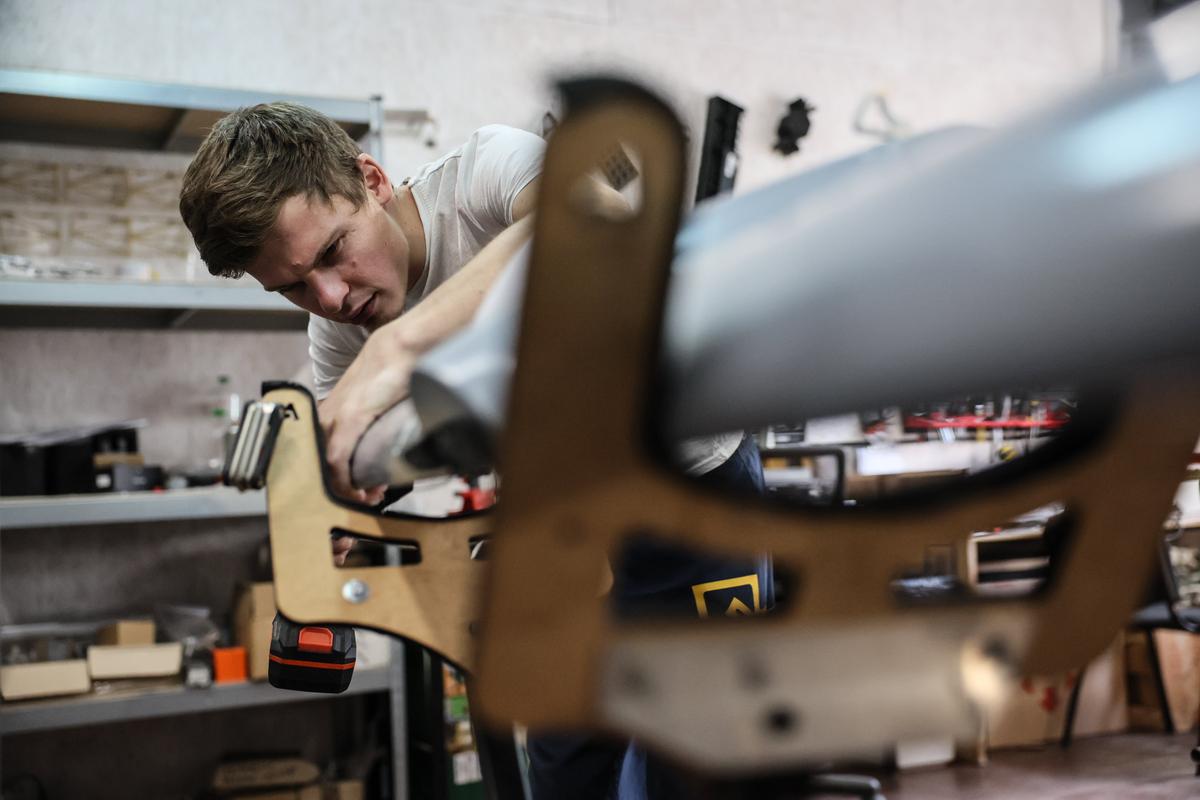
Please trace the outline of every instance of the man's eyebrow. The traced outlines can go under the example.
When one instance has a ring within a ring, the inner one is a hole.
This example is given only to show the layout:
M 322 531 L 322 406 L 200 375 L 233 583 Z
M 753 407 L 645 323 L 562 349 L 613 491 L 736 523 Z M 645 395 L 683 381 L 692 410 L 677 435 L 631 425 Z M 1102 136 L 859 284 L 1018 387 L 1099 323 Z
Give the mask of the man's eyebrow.
M 333 228 L 322 246 L 318 249 L 316 254 L 308 266 L 303 269 L 305 273 L 315 268 L 336 240 L 345 231 L 344 226 L 338 225 Z M 294 281 L 289 283 L 271 287 L 263 286 L 264 290 L 268 292 L 279 292 L 289 288 L 300 283 L 299 281 Z

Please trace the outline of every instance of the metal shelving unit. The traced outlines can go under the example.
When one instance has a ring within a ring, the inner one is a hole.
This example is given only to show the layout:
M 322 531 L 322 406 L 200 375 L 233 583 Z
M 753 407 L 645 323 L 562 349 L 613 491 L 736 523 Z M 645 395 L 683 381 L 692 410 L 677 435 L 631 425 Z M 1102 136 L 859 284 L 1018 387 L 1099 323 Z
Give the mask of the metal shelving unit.
M 236 286 L 91 281 L 2 279 L 0 283 L 0 304 L 7 306 L 29 306 L 41 308 L 51 306 L 118 308 L 122 309 L 219 310 L 265 312 L 284 312 L 307 316 L 276 293 L 267 292 L 249 282 Z
M 377 157 L 381 157 L 383 112 L 379 96 L 355 99 L 295 96 L 277 93 L 176 85 L 75 74 L 0 68 L 0 140 L 110 148 L 193 152 L 216 120 L 237 109 L 266 102 L 284 100 L 304 104 L 326 114 Z M 249 281 L 243 286 L 222 287 L 198 285 L 87 281 L 0 280 L 0 327 L 73 327 L 304 330 L 308 316 Z
M 46 143 L 188 152 L 194 150 L 214 121 L 235 109 L 273 101 L 290 101 L 310 106 L 338 122 L 353 138 L 367 141 L 369 150 L 376 150 L 383 116 L 380 97 L 356 99 L 298 96 L 270 92 L 235 90 L 108 78 L 99 76 L 3 68 L 0 72 L 0 138 Z
M 0 140 L 178 152 L 192 152 L 215 121 L 232 110 L 265 102 L 287 100 L 307 105 L 329 116 L 378 159 L 382 159 L 383 106 L 378 95 L 350 100 L 164 84 L 61 73 L 0 68 Z M 308 316 L 249 282 L 242 286 L 2 279 L 0 283 L 0 327 L 68 327 L 304 330 Z M 220 488 L 153 494 L 0 499 L 0 526 L 6 530 L 143 521 L 257 516 L 265 514 L 265 495 Z M 237 707 L 319 699 L 327 696 L 281 691 L 264 684 L 246 684 L 201 690 L 175 688 L 130 695 L 95 696 L 0 705 L 0 733 L 11 734 L 132 719 L 212 711 Z M 391 666 L 358 672 L 346 694 L 390 692 L 393 736 L 393 797 L 408 797 L 402 644 L 395 642 Z M 425 119 L 424 112 L 409 112 L 412 119 Z
M 240 492 L 227 486 L 162 492 L 136 492 L 8 498 L 0 500 L 0 530 L 192 519 L 207 519 L 266 516 L 265 492 Z
M 177 686 L 146 691 L 82 695 L 69 698 L 11 702 L 0 705 L 0 726 L 7 735 L 175 715 L 199 713 L 245 707 L 328 699 L 334 695 L 282 690 L 263 682 L 247 682 L 230 685 L 215 685 L 206 689 L 193 689 Z M 348 689 L 341 696 L 387 691 L 391 688 L 388 666 L 357 670 Z
M 0 279 L 0 324 L 4 327 L 84 327 L 305 330 L 308 315 L 278 295 L 266 292 L 256 285 L 216 286 L 212 285 L 105 281 L 36 280 Z

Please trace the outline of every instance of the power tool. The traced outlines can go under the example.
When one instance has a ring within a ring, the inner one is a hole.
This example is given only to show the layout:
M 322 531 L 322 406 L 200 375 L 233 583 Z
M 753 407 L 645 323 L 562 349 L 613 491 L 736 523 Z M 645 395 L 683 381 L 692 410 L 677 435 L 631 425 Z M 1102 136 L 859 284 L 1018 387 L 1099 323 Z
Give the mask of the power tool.
M 285 689 L 325 693 L 342 693 L 351 683 L 356 657 L 356 643 L 353 626 L 341 624 L 300 624 L 277 613 L 273 622 L 268 671 L 270 685 Z M 263 488 L 272 450 L 281 425 L 288 414 L 288 407 L 279 404 L 255 401 L 247 405 L 235 440 L 227 455 L 222 477 L 224 482 L 241 490 Z
M 350 685 L 356 658 L 356 641 L 353 627 L 347 625 L 319 624 L 303 625 L 292 621 L 277 612 L 273 622 L 268 671 L 269 682 L 277 688 L 324 693 L 341 693 Z

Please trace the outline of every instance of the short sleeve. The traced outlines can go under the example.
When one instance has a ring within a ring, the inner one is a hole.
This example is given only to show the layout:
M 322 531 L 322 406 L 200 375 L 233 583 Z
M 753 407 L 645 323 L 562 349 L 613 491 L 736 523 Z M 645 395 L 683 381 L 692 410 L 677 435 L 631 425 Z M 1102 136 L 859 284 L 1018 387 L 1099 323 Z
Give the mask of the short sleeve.
M 475 151 L 471 166 L 470 185 L 470 202 L 477 209 L 506 227 L 513 223 L 512 208 L 516 197 L 541 172 L 545 143 L 540 137 L 526 131 L 502 125 L 488 125 L 473 133 Z
M 309 354 L 312 365 L 315 394 L 318 400 L 322 400 L 329 394 L 353 361 L 361 347 L 361 342 L 348 341 L 347 337 L 338 324 L 311 314 L 308 325 Z

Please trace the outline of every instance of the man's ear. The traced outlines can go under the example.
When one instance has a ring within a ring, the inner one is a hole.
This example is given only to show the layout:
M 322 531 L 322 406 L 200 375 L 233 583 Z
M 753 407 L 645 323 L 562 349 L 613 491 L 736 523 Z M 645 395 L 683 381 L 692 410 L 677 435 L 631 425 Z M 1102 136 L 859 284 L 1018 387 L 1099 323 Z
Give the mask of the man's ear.
M 366 153 L 360 153 L 357 157 L 356 161 L 364 180 L 367 191 L 382 205 L 388 203 L 394 195 L 392 184 L 381 165 Z

